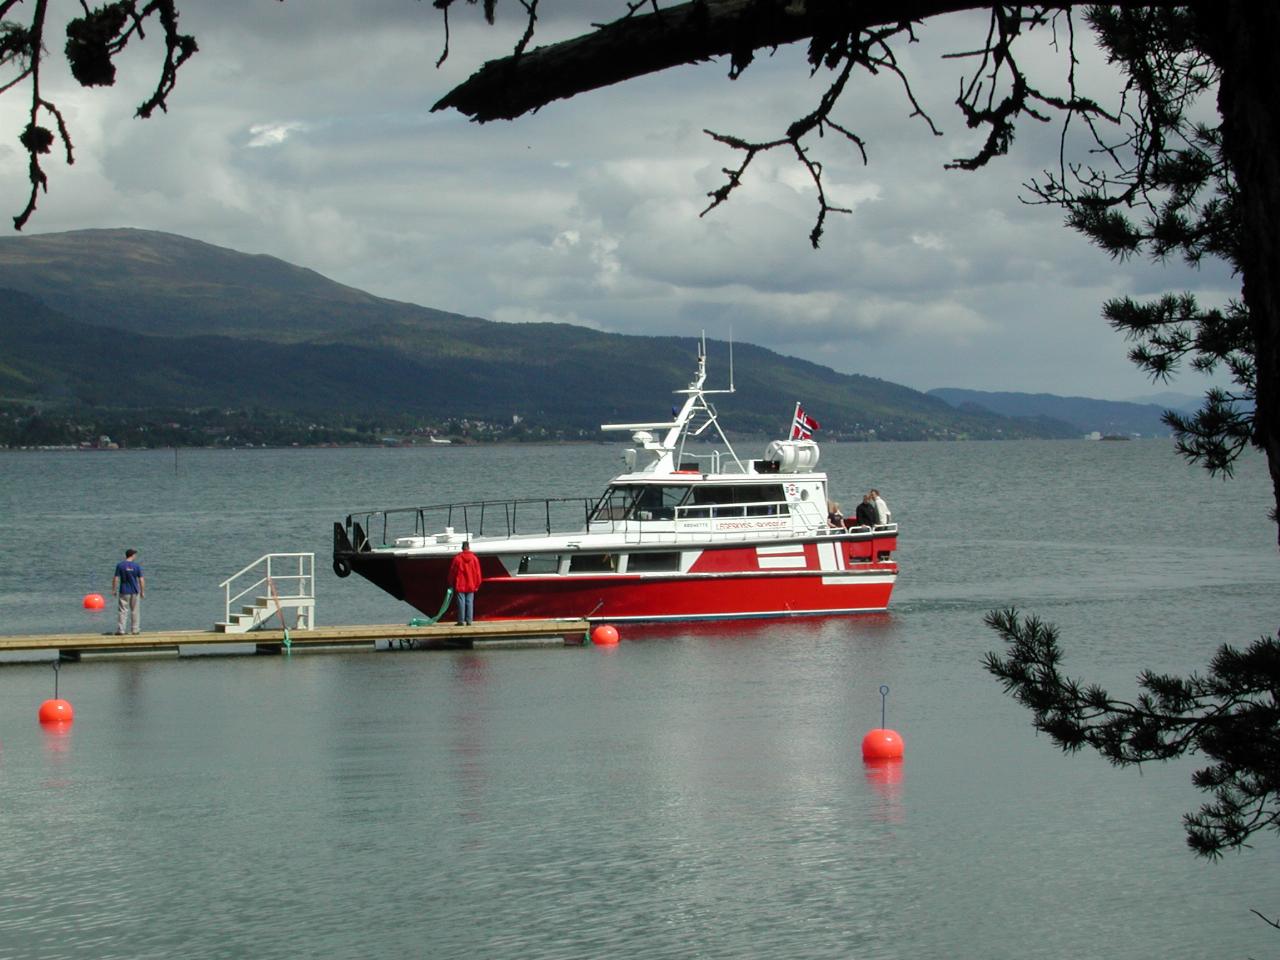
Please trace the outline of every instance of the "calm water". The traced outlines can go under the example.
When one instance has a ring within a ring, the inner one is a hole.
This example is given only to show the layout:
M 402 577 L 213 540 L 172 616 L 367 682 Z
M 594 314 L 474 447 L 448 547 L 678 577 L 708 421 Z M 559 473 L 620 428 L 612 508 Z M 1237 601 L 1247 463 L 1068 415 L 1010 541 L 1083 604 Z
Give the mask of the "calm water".
M 986 610 L 1013 602 L 1059 624 L 1072 671 L 1131 694 L 1138 669 L 1199 670 L 1220 642 L 1248 643 L 1280 622 L 1269 491 L 1262 462 L 1251 458 L 1227 486 L 1181 463 L 1163 442 L 831 445 L 823 450 L 835 493 L 850 509 L 866 486 L 880 486 L 902 526 L 902 575 L 890 615 L 853 619 L 624 629 L 620 647 L 481 652 L 400 652 L 96 662 L 64 666 L 58 684 L 78 714 L 69 736 L 46 735 L 34 716 L 54 684 L 48 663 L 0 664 L 0 958 L 345 957 L 1193 958 L 1275 955 L 1278 936 L 1248 912 L 1277 913 L 1276 840 L 1213 865 L 1185 852 L 1179 816 L 1200 804 L 1188 763 L 1121 772 L 1090 755 L 1063 758 L 979 667 L 996 638 L 980 622 Z M 207 628 L 223 615 L 219 581 L 268 550 L 318 553 L 320 622 L 404 622 L 415 613 L 356 578 L 340 581 L 327 571 L 332 521 L 355 509 L 476 497 L 597 492 L 619 464 L 617 446 L 402 450 L 0 454 L 0 632 L 109 630 L 110 621 L 79 608 L 84 592 L 105 592 L 122 548 L 136 545 L 148 577 L 144 628 Z M 908 744 L 899 777 L 863 769 L 858 742 L 880 720 L 879 684 L 889 684 L 888 719 Z

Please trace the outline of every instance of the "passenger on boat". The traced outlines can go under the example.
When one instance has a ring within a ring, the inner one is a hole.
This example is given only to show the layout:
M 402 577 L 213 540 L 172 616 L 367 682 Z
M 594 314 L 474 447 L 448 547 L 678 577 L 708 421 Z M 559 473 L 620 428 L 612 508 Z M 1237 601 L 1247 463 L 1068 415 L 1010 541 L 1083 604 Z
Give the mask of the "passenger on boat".
M 469 541 L 464 543 L 461 551 L 451 562 L 448 574 L 448 584 L 455 591 L 457 614 L 457 625 L 472 625 L 474 617 L 474 599 L 482 581 L 482 577 L 479 560 L 472 551 Z
M 875 506 L 878 517 L 878 523 L 881 525 L 888 524 L 891 519 L 891 513 L 886 503 L 880 494 L 878 490 L 873 488 L 868 492 Z
M 828 501 L 828 513 L 827 522 L 830 527 L 841 528 L 844 526 L 844 516 L 840 510 L 840 504 L 835 501 Z
M 875 526 L 878 522 L 878 513 L 870 493 L 863 496 L 862 501 L 857 507 L 855 513 L 855 518 L 858 525 L 863 526 Z

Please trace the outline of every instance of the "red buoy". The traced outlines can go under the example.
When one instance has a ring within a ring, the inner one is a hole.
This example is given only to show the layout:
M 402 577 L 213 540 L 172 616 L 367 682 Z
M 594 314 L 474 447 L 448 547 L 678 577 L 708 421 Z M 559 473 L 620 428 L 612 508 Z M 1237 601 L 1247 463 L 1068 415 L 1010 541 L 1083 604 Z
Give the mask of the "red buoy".
M 617 630 L 614 626 L 607 624 L 600 624 L 595 627 L 591 633 L 592 642 L 597 645 L 604 646 L 609 646 L 618 644 L 619 640 L 619 634 Z
M 39 723 L 46 725 L 57 725 L 70 724 L 74 719 L 74 711 L 71 704 L 63 699 L 51 699 L 43 702 L 38 710 Z
M 83 608 L 91 610 L 100 610 L 104 608 L 105 604 L 105 598 L 100 594 L 92 593 L 84 596 L 83 601 Z
M 894 730 L 881 728 L 877 728 L 868 732 L 862 740 L 862 753 L 864 760 L 881 760 L 902 759 L 904 750 L 903 738 Z

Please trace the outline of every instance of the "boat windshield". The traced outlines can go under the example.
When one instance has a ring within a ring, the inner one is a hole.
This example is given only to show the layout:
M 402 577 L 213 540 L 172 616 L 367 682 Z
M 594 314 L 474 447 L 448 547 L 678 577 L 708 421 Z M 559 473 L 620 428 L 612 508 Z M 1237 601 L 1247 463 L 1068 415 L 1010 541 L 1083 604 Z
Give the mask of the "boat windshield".
M 592 512 L 591 521 L 629 520 L 674 520 L 676 507 L 684 503 L 689 494 L 690 487 L 686 485 L 663 485 L 646 484 L 642 485 L 611 485 Z

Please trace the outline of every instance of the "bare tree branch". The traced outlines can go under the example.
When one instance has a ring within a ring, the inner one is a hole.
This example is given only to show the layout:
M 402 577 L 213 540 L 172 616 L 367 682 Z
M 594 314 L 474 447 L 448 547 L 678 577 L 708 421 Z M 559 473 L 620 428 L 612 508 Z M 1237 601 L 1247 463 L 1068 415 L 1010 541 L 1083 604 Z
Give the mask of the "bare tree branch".
M 922 118 L 936 136 L 941 132 L 922 108 L 893 53 L 892 40 L 914 41 L 914 22 L 943 14 L 976 9 L 991 9 L 991 27 L 984 45 L 972 54 L 981 60 L 957 100 L 970 127 L 988 127 L 988 139 L 976 156 L 955 161 L 953 166 L 974 170 L 1010 149 L 1016 120 L 1025 115 L 1044 122 L 1049 118 L 1037 108 L 1049 107 L 1067 114 L 1103 115 L 1100 106 L 1071 94 L 1068 98 L 1053 97 L 1030 87 L 1014 56 L 1013 43 L 1023 32 L 1055 22 L 1051 11 L 1069 10 L 1073 3 L 1007 7 L 943 0 L 851 4 L 810 0 L 702 0 L 661 9 L 654 0 L 629 0 L 625 16 L 580 37 L 528 51 L 535 16 L 529 12 L 526 30 L 510 56 L 488 63 L 434 105 L 433 110 L 455 108 L 480 122 L 514 118 L 555 101 L 674 66 L 728 56 L 730 78 L 736 78 L 752 61 L 756 51 L 808 39 L 811 71 L 827 68 L 837 72 L 815 110 L 791 123 L 783 137 L 753 141 L 730 134 L 707 131 L 715 140 L 745 154 L 737 168 L 725 168 L 726 182 L 707 195 L 712 198 L 703 215 L 726 201 L 738 189 L 749 166 L 760 153 L 787 146 L 818 188 L 818 215 L 809 241 L 817 248 L 828 212 L 848 212 L 827 202 L 820 163 L 813 158 L 804 137 L 832 130 L 857 147 L 866 163 L 866 141 L 831 116 L 855 65 L 873 74 L 886 70 L 899 77 L 913 117 Z M 446 7 L 457 0 L 436 0 Z
M 455 109 L 481 122 L 515 118 L 558 100 L 677 66 L 704 62 L 716 57 L 746 57 L 754 51 L 805 40 L 831 24 L 834 8 L 854 8 L 859 25 L 866 27 L 911 21 L 982 6 L 969 0 L 911 0 L 860 5 L 780 0 L 704 0 L 682 4 L 639 16 L 632 12 L 583 36 L 486 63 L 477 72 L 438 101 L 432 110 Z
M 94 8 L 81 0 L 82 15 L 66 21 L 65 53 L 73 76 L 83 87 L 113 86 L 116 76 L 114 60 L 133 39 L 145 39 L 144 28 L 148 19 L 155 16 L 163 31 L 164 56 L 156 89 L 138 108 L 136 115 L 143 118 L 167 109 L 167 101 L 176 84 L 179 69 L 198 49 L 194 38 L 178 31 L 178 0 L 113 0 Z M 48 0 L 36 0 L 26 23 L 3 19 L 21 6 L 20 0 L 0 1 L 0 69 L 13 68 L 14 74 L 0 81 L 0 95 L 29 83 L 30 101 L 27 124 L 18 138 L 28 156 L 28 176 L 31 187 L 26 205 L 14 219 L 15 229 L 21 229 L 35 212 L 38 196 L 48 188 L 48 177 L 40 158 L 61 141 L 67 164 L 74 163 L 73 146 L 66 119 L 56 104 L 43 95 L 41 79 L 48 52 L 45 47 Z M 52 118 L 56 133 L 49 128 L 45 114 Z

